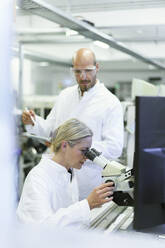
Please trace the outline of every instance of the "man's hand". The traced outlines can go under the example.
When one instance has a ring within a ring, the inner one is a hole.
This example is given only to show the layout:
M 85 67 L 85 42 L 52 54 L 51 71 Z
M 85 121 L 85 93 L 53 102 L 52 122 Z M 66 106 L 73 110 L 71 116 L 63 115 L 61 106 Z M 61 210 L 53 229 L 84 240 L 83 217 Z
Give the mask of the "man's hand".
M 22 120 L 24 125 L 34 125 L 34 123 L 32 119 L 34 119 L 35 121 L 36 117 L 35 119 L 35 114 L 33 110 L 28 110 L 30 111 L 25 110 L 24 112 L 23 110 L 22 116 Z
M 45 144 L 48 148 L 49 147 L 51 146 L 51 142 L 46 141 Z
M 114 186 L 113 187 L 114 183 L 112 182 L 108 182 L 110 183 L 106 183 L 102 184 L 94 189 L 91 193 L 87 198 L 89 205 L 90 209 L 92 209 L 100 206 L 107 202 L 111 201 L 113 198 L 114 197 L 109 197 L 113 194 Z

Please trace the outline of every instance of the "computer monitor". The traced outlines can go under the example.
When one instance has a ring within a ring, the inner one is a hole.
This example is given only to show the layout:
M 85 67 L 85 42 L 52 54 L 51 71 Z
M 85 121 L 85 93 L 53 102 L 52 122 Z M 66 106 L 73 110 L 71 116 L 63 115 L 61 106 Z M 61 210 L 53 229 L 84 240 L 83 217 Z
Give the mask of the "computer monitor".
M 165 97 L 136 97 L 136 112 L 135 145 L 134 167 L 135 177 L 135 181 L 134 196 L 135 200 L 134 211 L 134 229 L 139 230 L 147 228 L 155 227 L 160 225 L 165 224 Z M 163 226 L 163 230 L 165 231 L 164 225 Z

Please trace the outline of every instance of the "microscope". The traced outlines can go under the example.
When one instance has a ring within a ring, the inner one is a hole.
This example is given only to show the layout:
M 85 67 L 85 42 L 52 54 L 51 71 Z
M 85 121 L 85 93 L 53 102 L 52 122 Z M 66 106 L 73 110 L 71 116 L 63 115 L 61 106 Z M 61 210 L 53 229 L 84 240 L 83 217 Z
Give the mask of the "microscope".
M 102 154 L 92 147 L 91 149 L 87 149 L 84 153 L 84 154 L 87 158 L 103 168 L 103 171 L 108 165 L 110 169 L 110 177 L 104 181 L 107 182 L 113 182 L 114 186 L 115 190 L 114 188 L 113 200 L 117 205 L 122 206 L 132 206 L 134 205 L 133 192 L 134 184 L 133 169 L 126 171 L 126 167 L 119 163 L 115 161 L 110 161 L 105 158 Z

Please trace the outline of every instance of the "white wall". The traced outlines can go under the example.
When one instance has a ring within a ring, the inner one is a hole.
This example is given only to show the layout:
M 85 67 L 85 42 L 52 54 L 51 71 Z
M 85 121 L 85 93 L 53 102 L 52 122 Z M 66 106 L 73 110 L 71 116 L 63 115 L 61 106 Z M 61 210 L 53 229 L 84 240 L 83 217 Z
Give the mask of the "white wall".
M 32 71 L 31 70 L 31 66 L 32 64 L 30 60 L 24 59 L 23 68 L 23 94 L 33 94 L 34 92 L 34 86 L 31 81 L 31 75 Z M 12 80 L 12 85 L 14 90 L 17 91 L 19 90 L 19 59 L 17 57 L 13 57 L 11 62 Z
M 30 60 L 24 59 L 23 78 L 23 95 L 35 95 L 33 94 L 41 95 L 58 95 L 61 90 L 66 87 L 72 85 L 76 83 L 73 75 L 71 72 L 69 67 L 64 66 L 60 66 L 53 64 L 46 66 L 41 66 L 41 64 L 37 62 L 31 62 Z M 124 87 L 119 87 L 122 83 L 128 86 L 128 82 L 131 83 L 133 78 L 138 78 L 147 81 L 152 77 L 159 77 L 162 79 L 154 83 L 161 84 L 165 84 L 165 72 L 151 67 L 146 64 L 138 62 L 120 61 L 115 61 L 107 62 L 103 61 L 105 62 L 100 62 L 100 69 L 98 73 L 98 78 L 108 87 L 115 87 L 124 89 Z M 14 89 L 18 90 L 18 79 L 19 64 L 18 59 L 14 58 L 12 64 L 13 78 L 12 76 L 13 81 Z
M 40 95 L 44 94 L 57 95 L 60 91 L 63 88 L 73 84 L 75 81 L 73 75 L 71 75 L 69 68 L 53 65 L 46 67 L 39 66 L 39 64 L 35 63 L 36 64 L 33 63 L 32 69 L 31 82 L 33 85 L 34 89 L 34 93 Z M 117 84 L 132 82 L 132 78 L 137 78 L 142 79 L 147 81 L 152 77 L 160 77 L 163 79 L 160 81 L 155 82 L 159 84 L 165 83 L 165 72 L 161 71 L 153 70 L 132 70 L 128 68 L 127 70 L 117 70 L 113 71 L 113 69 L 108 70 L 104 71 L 102 66 L 98 74 L 98 78 L 108 87 L 112 87 L 116 85 Z
M 34 86 L 34 90 L 35 94 L 42 95 L 58 95 L 61 90 L 66 87 L 73 84 L 72 76 L 70 72 L 70 68 L 66 67 L 56 66 L 49 66 L 43 67 L 45 66 L 39 66 L 39 63 L 33 63 L 32 70 L 32 83 Z

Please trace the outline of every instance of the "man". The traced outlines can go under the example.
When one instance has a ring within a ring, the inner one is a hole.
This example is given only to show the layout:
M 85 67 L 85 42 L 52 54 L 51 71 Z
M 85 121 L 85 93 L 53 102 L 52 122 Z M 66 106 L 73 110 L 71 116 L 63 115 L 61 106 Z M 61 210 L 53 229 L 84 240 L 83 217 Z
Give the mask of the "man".
M 98 63 L 96 61 L 94 53 L 90 49 L 84 48 L 80 48 L 75 54 L 73 58 L 73 67 L 72 69 L 75 75 L 78 85 L 77 85 L 64 89 L 57 98 L 55 105 L 46 120 L 40 117 L 35 115 L 33 111 L 24 111 L 22 117 L 23 122 L 27 127 L 27 131 L 39 135 L 49 137 L 56 128 L 65 121 L 71 118 L 76 118 L 82 121 L 90 128 L 91 128 L 94 134 L 93 138 L 92 147 L 102 152 L 105 157 L 109 159 L 115 159 L 121 155 L 123 144 L 123 116 L 121 104 L 117 98 L 103 86 L 96 77 L 99 67 Z M 84 165 L 80 171 L 77 171 L 80 199 L 85 199 L 93 189 L 102 183 L 102 179 L 101 175 L 102 169 L 97 165 L 90 161 L 86 161 Z M 32 120 L 34 118 L 34 123 Z

